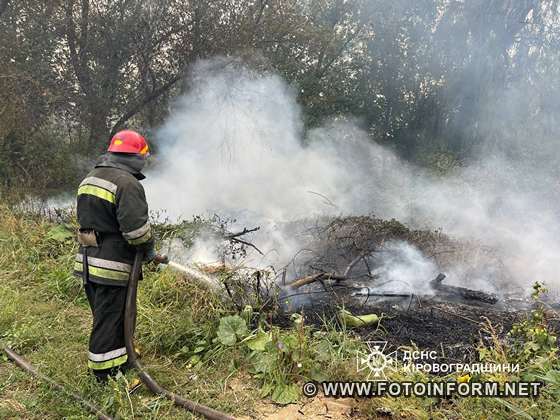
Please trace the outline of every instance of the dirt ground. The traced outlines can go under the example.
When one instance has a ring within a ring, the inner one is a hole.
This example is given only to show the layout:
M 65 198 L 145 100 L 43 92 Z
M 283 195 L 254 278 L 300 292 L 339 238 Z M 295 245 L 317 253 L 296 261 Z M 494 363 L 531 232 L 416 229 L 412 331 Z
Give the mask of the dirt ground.
M 300 403 L 287 405 L 282 407 L 274 404 L 265 402 L 257 407 L 257 414 L 254 418 L 273 420 L 290 420 L 319 419 L 343 419 L 352 418 L 356 419 L 355 407 L 356 403 L 352 398 L 343 398 L 337 399 L 324 397 L 320 395 Z M 243 417 L 240 419 L 249 419 L 249 417 Z

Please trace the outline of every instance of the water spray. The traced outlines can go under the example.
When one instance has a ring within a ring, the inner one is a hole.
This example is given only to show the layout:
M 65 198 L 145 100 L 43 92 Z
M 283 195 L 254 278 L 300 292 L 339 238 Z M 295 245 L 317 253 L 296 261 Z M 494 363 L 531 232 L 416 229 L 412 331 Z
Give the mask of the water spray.
M 220 284 L 216 280 L 199 269 L 191 265 L 183 265 L 176 262 L 167 260 L 164 264 L 176 271 L 186 274 L 200 283 L 210 288 L 214 291 L 216 291 L 220 288 Z

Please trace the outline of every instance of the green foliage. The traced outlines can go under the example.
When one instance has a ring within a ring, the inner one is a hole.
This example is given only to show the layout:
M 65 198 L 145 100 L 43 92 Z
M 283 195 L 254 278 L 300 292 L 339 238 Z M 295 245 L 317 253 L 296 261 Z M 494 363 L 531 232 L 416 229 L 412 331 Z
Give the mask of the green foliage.
M 534 365 L 544 360 L 548 360 L 555 357 L 558 350 L 557 335 L 553 333 L 547 322 L 544 307 L 539 301 L 540 297 L 548 291 L 542 283 L 535 282 L 533 286 L 532 296 L 537 307 L 531 311 L 527 319 L 514 325 L 508 335 L 512 338 L 512 344 L 509 348 L 509 354 L 515 360 L 527 365 Z
M 307 350 L 307 337 L 303 330 L 296 332 L 281 331 L 274 327 L 269 335 L 259 330 L 256 337 L 256 341 L 250 342 L 249 347 L 253 351 L 250 355 L 251 369 L 255 377 L 262 381 L 261 396 L 270 396 L 272 400 L 280 404 L 285 404 L 296 401 L 301 394 L 296 382 L 306 376 L 307 370 L 313 362 Z
M 256 334 L 251 338 L 245 341 L 245 343 L 250 350 L 255 351 L 263 352 L 266 350 L 267 346 L 272 340 L 271 333 L 267 333 L 259 329 Z
M 545 287 L 543 283 L 536 281 L 533 285 L 532 287 L 532 291 L 531 296 L 533 300 L 537 300 L 548 292 L 547 288 Z
M 3 138 L 0 135 L 0 189 L 8 191 L 13 195 L 18 195 L 20 200 L 26 198 L 26 194 L 31 193 L 37 197 L 46 198 L 58 192 L 65 192 L 71 190 L 77 185 L 81 170 L 78 168 L 75 150 L 68 142 L 61 140 L 61 127 L 47 124 L 35 128 L 26 123 L 22 123 Z
M 51 239 L 58 242 L 65 242 L 74 238 L 74 234 L 71 229 L 70 225 L 56 225 L 47 231 L 47 239 Z
M 277 404 L 288 404 L 296 401 L 301 397 L 300 388 L 301 382 L 309 380 L 322 381 L 328 378 L 326 366 L 340 364 L 355 354 L 355 350 L 360 347 L 358 343 L 348 347 L 344 346 L 342 337 L 344 333 L 333 331 L 329 333 L 317 331 L 305 326 L 301 317 L 293 328 L 287 330 L 274 327 L 266 328 L 262 325 L 240 342 L 237 340 L 246 334 L 241 317 L 223 317 L 219 325 L 232 323 L 244 333 L 240 336 L 235 333 L 235 339 L 242 346 L 243 354 L 249 364 L 249 370 L 252 374 L 261 384 L 261 397 L 269 396 Z M 220 340 L 222 344 L 231 345 L 234 339 L 233 328 L 227 327 L 226 341 Z M 217 336 L 220 337 L 220 329 Z
M 556 401 L 560 401 L 560 370 L 551 369 L 544 375 L 536 375 L 535 377 L 544 381 L 549 385 L 548 389 L 554 396 Z M 560 403 L 559 406 L 560 409 Z
M 164 212 L 156 212 L 152 215 L 154 220 L 153 227 L 159 238 L 163 240 L 176 239 L 180 240 L 184 246 L 188 248 L 193 245 L 194 241 L 200 234 L 211 226 L 215 220 L 214 218 L 207 219 L 201 216 L 195 216 L 190 220 L 184 220 L 177 223 L 170 223 Z M 161 219 L 161 223 L 157 221 Z
M 531 311 L 529 318 L 513 326 L 509 335 L 512 339 L 512 344 L 510 348 L 510 355 L 516 360 L 522 363 L 534 364 L 541 356 L 547 358 L 554 355 L 558 350 L 557 341 L 557 337 L 549 328 L 546 324 L 543 311 L 539 309 Z
M 235 344 L 240 341 L 248 335 L 248 331 L 246 323 L 244 319 L 237 315 L 229 316 L 221 318 L 217 333 L 217 337 L 218 341 L 224 345 L 231 346 Z

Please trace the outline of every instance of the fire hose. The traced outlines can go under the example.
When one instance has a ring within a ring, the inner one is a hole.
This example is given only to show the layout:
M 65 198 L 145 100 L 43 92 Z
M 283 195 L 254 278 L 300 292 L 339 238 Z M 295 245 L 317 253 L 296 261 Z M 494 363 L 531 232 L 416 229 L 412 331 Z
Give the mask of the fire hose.
M 143 254 L 142 252 L 138 252 L 135 257 L 126 296 L 124 327 L 125 333 L 125 344 L 128 355 L 129 364 L 138 370 L 139 377 L 149 390 L 156 394 L 164 396 L 169 399 L 175 404 L 211 420 L 234 420 L 233 417 L 193 401 L 184 398 L 167 390 L 157 383 L 144 369 L 138 361 L 134 348 L 133 338 L 136 315 L 136 301 L 138 281 L 140 276 Z M 48 383 L 55 388 L 70 396 L 86 407 L 101 420 L 113 420 L 106 414 L 99 408 L 76 393 L 71 391 L 51 378 L 41 373 L 31 364 L 9 347 L 4 347 L 3 350 L 15 364 L 32 375 Z M 194 269 L 171 262 L 166 262 L 174 269 L 190 274 L 207 285 L 214 287 L 210 278 Z
M 7 355 L 9 359 L 13 361 L 16 365 L 29 373 L 33 376 L 38 378 L 48 383 L 53 387 L 61 391 L 65 394 L 73 398 L 86 407 L 101 420 L 112 420 L 112 418 L 104 413 L 99 408 L 76 393 L 68 390 L 68 389 L 51 378 L 41 373 L 32 365 L 9 347 L 4 347 L 3 350 Z
M 172 392 L 167 390 L 160 385 L 146 372 L 137 359 L 134 347 L 134 343 L 133 339 L 136 315 L 136 302 L 138 281 L 140 277 L 143 253 L 139 251 L 136 253 L 129 282 L 126 299 L 124 325 L 125 344 L 127 351 L 129 364 L 138 370 L 138 375 L 142 381 L 153 393 L 164 396 L 169 399 L 176 405 L 180 406 L 191 412 L 201 415 L 210 420 L 233 420 L 234 418 L 226 414 L 188 399 L 186 399 Z

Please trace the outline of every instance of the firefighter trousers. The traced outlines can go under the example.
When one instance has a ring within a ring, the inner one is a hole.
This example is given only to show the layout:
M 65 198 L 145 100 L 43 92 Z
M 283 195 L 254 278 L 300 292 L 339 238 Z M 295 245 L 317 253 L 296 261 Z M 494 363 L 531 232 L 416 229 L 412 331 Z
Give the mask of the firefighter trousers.
M 128 368 L 127 363 L 128 358 L 125 345 L 124 334 L 124 316 L 127 288 L 125 287 L 101 285 L 87 281 L 84 286 L 86 295 L 93 315 L 93 325 L 89 341 L 88 366 L 99 380 L 106 380 L 108 375 L 112 375 L 119 370 L 123 371 Z

